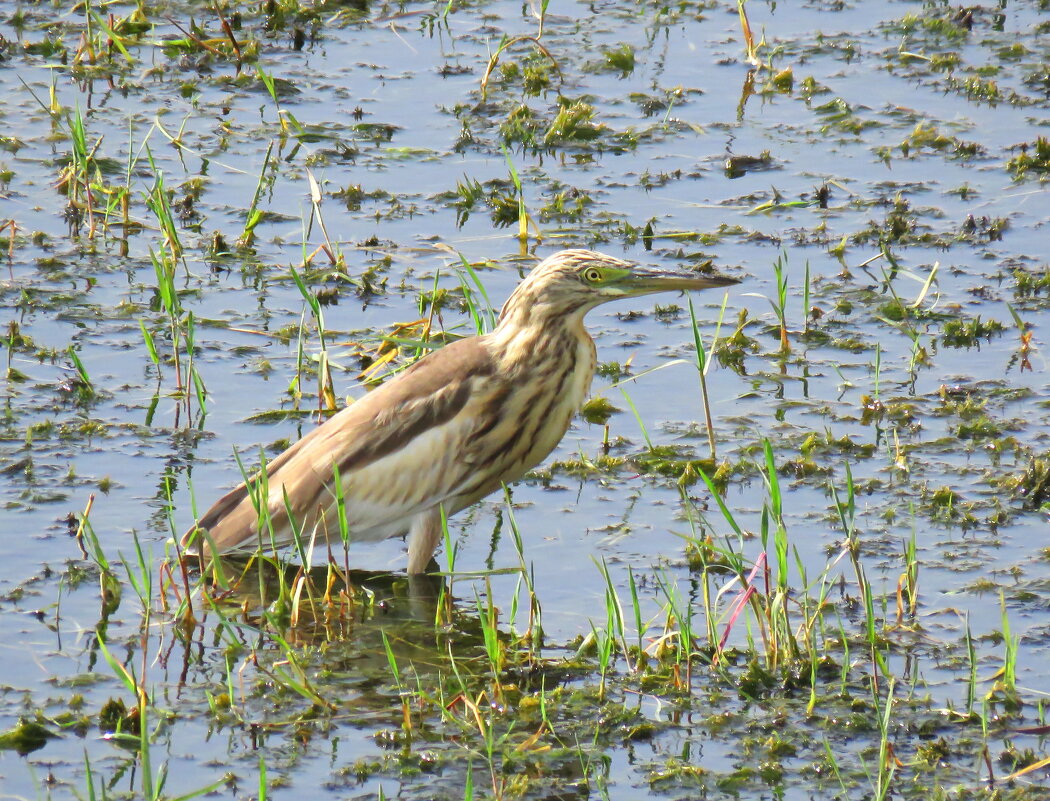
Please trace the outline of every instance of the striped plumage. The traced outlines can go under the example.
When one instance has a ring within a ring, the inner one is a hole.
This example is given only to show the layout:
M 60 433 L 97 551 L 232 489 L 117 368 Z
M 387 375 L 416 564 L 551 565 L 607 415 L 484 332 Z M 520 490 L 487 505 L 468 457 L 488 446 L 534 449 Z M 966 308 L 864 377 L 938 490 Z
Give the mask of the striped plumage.
M 433 352 L 306 435 L 267 465 L 264 478 L 252 478 L 253 485 L 266 488 L 269 523 L 260 536 L 260 516 L 244 483 L 217 501 L 182 539 L 189 550 L 222 551 L 291 543 L 292 531 L 284 498 L 288 496 L 295 524 L 306 539 L 340 541 L 335 478 L 337 467 L 349 532 L 353 541 L 372 541 L 408 534 L 408 572 L 423 572 L 441 538 L 441 506 L 449 516 L 481 499 L 507 482 L 515 481 L 549 454 L 564 435 L 588 391 L 596 365 L 595 345 L 582 324 L 585 313 L 605 301 L 669 290 L 698 289 L 735 283 L 730 278 L 658 271 L 588 250 L 568 250 L 552 255 L 535 267 L 504 304 L 497 327 L 489 334 L 462 339 Z

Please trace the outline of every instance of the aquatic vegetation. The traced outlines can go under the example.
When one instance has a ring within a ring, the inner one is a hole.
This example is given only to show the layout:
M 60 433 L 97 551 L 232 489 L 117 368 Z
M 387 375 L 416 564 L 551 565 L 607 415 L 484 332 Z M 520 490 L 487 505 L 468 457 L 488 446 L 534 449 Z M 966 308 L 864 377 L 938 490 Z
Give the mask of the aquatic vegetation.
M 1024 143 L 1016 147 L 1020 152 L 1009 160 L 1006 167 L 1016 181 L 1024 180 L 1030 173 L 1041 174 L 1050 173 L 1050 138 L 1040 136 L 1032 144 Z
M 1025 508 L 1034 509 L 1042 507 L 1050 500 L 1050 460 L 1044 455 L 1032 458 L 1025 470 L 1013 478 L 1008 482 L 1016 496 L 1021 498 Z
M 964 348 L 979 347 L 981 339 L 988 340 L 1004 331 L 1004 326 L 999 322 L 995 320 L 982 321 L 979 316 L 970 320 L 953 319 L 945 321 L 942 330 L 940 341 L 945 346 L 955 348 Z
M 604 61 L 603 68 L 611 71 L 618 72 L 621 78 L 625 78 L 633 72 L 635 68 L 635 49 L 625 42 L 617 47 L 607 49 L 603 51 Z
M 971 158 L 984 153 L 984 148 L 977 142 L 966 142 L 939 132 L 935 126 L 929 123 L 919 123 L 909 136 L 901 142 L 900 147 L 903 158 L 909 157 L 913 150 L 919 150 L 927 148 L 937 151 L 947 151 L 955 158 Z
M 604 127 L 594 122 L 595 110 L 591 105 L 582 100 L 572 101 L 566 98 L 561 101 L 557 112 L 544 133 L 542 140 L 543 146 L 549 146 L 555 143 L 564 145 L 573 142 L 585 142 L 596 139 L 602 135 Z
M 586 401 L 581 409 L 580 414 L 588 423 L 603 425 L 606 424 L 613 415 L 621 411 L 604 397 L 600 396 L 590 398 Z

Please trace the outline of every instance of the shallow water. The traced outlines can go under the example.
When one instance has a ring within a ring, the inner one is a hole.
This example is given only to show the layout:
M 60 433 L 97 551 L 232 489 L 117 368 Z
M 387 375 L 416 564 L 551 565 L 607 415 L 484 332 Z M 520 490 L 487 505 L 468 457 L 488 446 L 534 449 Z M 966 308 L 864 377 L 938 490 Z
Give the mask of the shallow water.
M 496 308 L 536 258 L 575 245 L 671 267 L 705 261 L 734 278 L 719 335 L 731 335 L 742 309 L 754 347 L 738 372 L 716 363 L 707 378 L 720 460 L 732 465 L 724 501 L 748 534 L 758 533 L 768 493 L 760 473 L 763 439 L 771 442 L 778 465 L 813 460 L 781 475 L 794 588 L 803 592 L 794 553 L 811 581 L 839 551 L 843 536 L 828 488 L 844 492 L 847 461 L 855 478 L 862 559 L 875 592 L 892 608 L 905 542 L 914 534 L 920 570 L 920 634 L 894 641 L 893 670 L 930 696 L 932 710 L 963 703 L 967 676 L 955 659 L 968 624 L 983 680 L 1003 663 L 1003 608 L 1018 644 L 1017 679 L 1026 710 L 1011 729 L 1037 726 L 1045 698 L 1050 569 L 1046 509 L 1026 509 L 1007 483 L 1050 447 L 1044 316 L 1050 289 L 1020 295 L 1016 270 L 1047 276 L 1048 191 L 1035 170 L 1018 181 L 1006 164 L 1046 131 L 1049 10 L 1038 1 L 979 8 L 968 32 L 941 3 L 748 4 L 751 22 L 775 71 L 793 69 L 793 89 L 773 89 L 769 70 L 755 72 L 751 95 L 735 4 L 551 3 L 540 41 L 558 64 L 549 89 L 533 96 L 501 65 L 480 97 L 486 63 L 504 35 L 536 35 L 539 21 L 519 3 L 484 2 L 440 16 L 445 4 L 323 6 L 268 33 L 260 9 L 244 9 L 240 39 L 258 42 L 258 62 L 240 65 L 201 46 L 176 55 L 161 46 L 196 20 L 218 52 L 226 46 L 217 16 L 175 3 L 146 8 L 147 31 L 109 59 L 76 58 L 85 16 L 41 3 L 8 10 L 0 75 L 4 217 L 18 226 L 0 285 L 8 366 L 0 442 L 1 731 L 37 709 L 52 717 L 77 708 L 92 720 L 106 699 L 127 693 L 93 643 L 100 627 L 121 660 L 140 665 L 142 613 L 126 578 L 120 608 L 100 621 L 96 574 L 69 587 L 80 558 L 65 518 L 95 497 L 89 520 L 110 560 L 134 556 L 133 532 L 153 558 L 241 474 L 234 456 L 298 437 L 313 421 L 253 422 L 252 415 L 289 408 L 304 303 L 287 270 L 324 241 L 311 215 L 308 169 L 323 189 L 323 223 L 347 267 L 341 277 L 317 255 L 309 285 L 339 289 L 339 304 L 323 307 L 337 395 L 360 395 L 356 349 L 421 316 L 420 296 L 436 284 L 458 292 L 458 253 L 474 264 Z M 604 560 L 625 599 L 631 566 L 647 620 L 664 604 L 658 578 L 700 596 L 684 554 L 690 524 L 675 480 L 634 467 L 582 476 L 564 463 L 600 456 L 607 435 L 617 455 L 644 455 L 649 440 L 706 455 L 702 411 L 686 299 L 666 296 L 603 306 L 587 318 L 603 363 L 628 364 L 637 379 L 618 386 L 600 376 L 592 389 L 621 410 L 605 428 L 579 420 L 538 474 L 511 488 L 552 659 L 573 653 L 572 640 L 604 624 L 606 582 L 595 562 Z M 333 797 L 463 798 L 464 774 L 454 735 L 432 731 L 433 773 L 389 760 L 373 731 L 398 727 L 399 711 L 375 617 L 305 658 L 346 708 L 303 733 L 295 703 L 255 696 L 245 709 L 272 734 L 216 724 L 205 697 L 224 682 L 219 635 L 210 627 L 194 662 L 159 611 L 149 622 L 146 671 L 158 707 L 178 712 L 158 728 L 152 756 L 168 763 L 168 795 L 193 791 L 233 771 L 230 798 L 256 793 L 261 755 L 278 797 L 314 791 Z M 639 717 L 659 723 L 656 736 L 634 746 L 612 738 L 597 743 L 608 798 L 699 793 L 681 777 L 653 782 L 653 766 L 675 758 L 719 775 L 761 759 L 747 749 L 745 733 L 807 724 L 796 708 L 730 703 L 696 671 L 690 703 L 653 692 L 633 699 Z M 139 323 L 170 353 L 151 255 L 165 244 L 145 198 L 160 173 L 175 203 L 200 189 L 177 230 L 184 250 L 174 282 L 196 325 L 195 365 L 207 389 L 207 415 L 179 408 L 172 364 L 152 364 Z M 84 756 L 121 793 L 142 787 L 132 757 L 91 728 L 64 734 L 30 756 L 0 755 L 1 797 L 86 795 Z M 130 232 L 70 226 L 59 185 L 77 109 L 108 187 L 130 187 Z M 519 565 L 500 497 L 452 520 L 457 570 L 470 573 Z M 555 114 L 558 93 L 592 105 L 595 136 L 501 149 L 500 125 L 522 103 L 541 117 L 540 138 Z M 522 179 L 525 203 L 542 235 L 519 248 L 516 223 L 499 228 L 483 201 L 457 215 L 457 183 L 475 180 L 512 198 L 508 159 Z M 822 756 L 814 734 L 775 780 L 741 787 L 797 799 L 828 790 L 803 769 Z M 456 580 L 462 623 L 477 637 L 475 597 L 491 597 L 507 618 L 518 574 Z M 998 320 L 1005 330 L 962 349 L 943 344 L 946 322 Z M 526 797 L 587 797 L 571 774 L 573 758 L 551 758 L 562 779 L 536 780 Z M 355 568 L 403 570 L 400 542 L 351 549 Z M 987 774 L 969 744 L 944 780 L 944 787 L 977 789 Z M 702 482 L 687 487 L 703 515 L 701 529 L 720 539 L 731 532 Z M 781 354 L 773 263 L 784 253 L 790 354 Z M 722 294 L 692 297 L 706 342 L 715 334 Z M 914 337 L 886 316 L 894 292 L 906 307 L 926 363 L 912 369 Z M 1007 742 L 1045 757 L 1045 740 L 1007 730 L 987 745 L 994 758 Z M 632 72 L 605 69 L 603 51 L 627 42 L 635 52 Z M 500 64 L 547 65 L 529 40 L 501 54 Z M 77 351 L 98 396 L 78 400 L 68 347 Z M 236 248 L 263 172 L 257 207 L 265 213 L 250 247 Z M 730 178 L 724 159 L 767 152 L 769 164 Z M 473 334 L 471 318 L 453 303 L 438 318 L 448 332 Z M 992 102 L 956 85 L 969 78 L 995 81 L 1001 96 Z M 829 208 L 759 205 L 808 199 L 828 181 Z M 288 129 L 255 69 L 292 87 L 278 97 Z M 803 336 L 805 265 L 812 277 L 810 335 Z M 1032 332 L 1028 371 L 1011 307 Z M 381 763 L 359 781 L 340 772 L 364 759 Z M 315 375 L 304 379 L 301 409 L 317 408 Z M 919 145 L 918 124 L 959 141 Z M 367 298 L 354 293 L 364 274 L 386 286 Z M 319 353 L 316 329 L 306 312 L 305 355 Z M 866 396 L 886 405 L 881 419 L 865 420 Z M 67 57 L 39 52 L 48 37 L 62 39 Z M 398 587 L 390 604 L 400 615 L 414 605 Z M 756 536 L 741 543 L 750 562 L 763 550 Z M 229 256 L 210 253 L 215 231 L 228 243 Z M 951 71 L 931 64 L 949 52 L 959 56 Z M 291 46 L 297 24 L 308 34 L 301 52 Z M 594 675 L 581 674 L 564 687 L 586 689 Z M 932 793 L 926 777 L 900 792 Z M 747 650 L 748 633 L 738 626 L 730 641 Z M 1020 784 L 1033 795 L 1046 769 Z M 900 270 L 880 258 L 880 234 Z M 134 6 L 110 5 L 115 20 L 132 14 Z M 805 444 L 828 435 L 849 447 Z M 710 780 L 706 793 L 742 791 Z M 935 499 L 942 487 L 957 494 L 950 506 Z M 867 747 L 859 733 L 840 752 Z M 829 575 L 854 576 L 845 559 Z M 429 636 L 418 619 L 408 639 Z M 652 222 L 652 252 L 641 234 Z M 708 719 L 725 710 L 725 729 Z

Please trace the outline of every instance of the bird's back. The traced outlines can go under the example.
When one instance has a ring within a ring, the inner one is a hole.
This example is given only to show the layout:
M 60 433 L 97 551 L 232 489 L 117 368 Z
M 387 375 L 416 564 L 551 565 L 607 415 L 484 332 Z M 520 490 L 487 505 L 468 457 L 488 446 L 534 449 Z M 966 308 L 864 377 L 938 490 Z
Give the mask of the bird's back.
M 482 340 L 476 337 L 456 342 L 432 352 L 404 372 L 352 404 L 309 433 L 268 464 L 264 472 L 237 486 L 214 504 L 183 539 L 184 545 L 196 540 L 194 531 L 199 528 L 208 531 L 201 541 L 203 549 L 222 552 L 258 544 L 261 517 L 269 516 L 269 523 L 261 527 L 263 545 L 270 543 L 270 528 L 277 545 L 289 543 L 293 537 L 285 497 L 296 524 L 307 538 L 317 525 L 335 535 L 339 523 L 331 515 L 337 503 L 335 476 L 337 469 L 351 534 L 357 539 L 373 539 L 405 533 L 412 513 L 463 480 L 450 469 L 439 473 L 422 467 L 433 467 L 436 456 L 448 450 L 448 441 L 464 437 L 474 423 L 463 412 L 476 403 L 480 384 L 491 385 L 496 366 Z M 251 493 L 259 494 L 267 489 L 266 515 L 260 515 Z
M 405 534 L 415 516 L 442 503 L 450 515 L 519 477 L 546 457 L 562 438 L 588 389 L 594 366 L 594 345 L 581 328 L 570 335 L 547 328 L 508 337 L 494 334 L 457 341 L 427 355 L 403 373 L 341 411 L 266 465 L 265 473 L 231 490 L 210 508 L 183 538 L 184 544 L 218 552 L 291 543 L 293 524 L 305 539 L 338 537 L 340 498 L 352 540 L 374 540 Z M 256 507 L 264 493 L 267 500 L 264 515 Z M 335 474 L 339 474 L 341 490 L 337 492 Z

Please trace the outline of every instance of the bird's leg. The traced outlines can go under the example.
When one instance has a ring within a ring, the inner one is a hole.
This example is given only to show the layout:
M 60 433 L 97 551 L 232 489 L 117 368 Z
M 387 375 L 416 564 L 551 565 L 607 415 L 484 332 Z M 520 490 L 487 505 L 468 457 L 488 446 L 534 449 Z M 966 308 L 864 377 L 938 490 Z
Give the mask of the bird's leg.
M 424 573 L 425 569 L 432 558 L 442 535 L 440 507 L 435 507 L 418 514 L 412 521 L 408 536 L 408 563 L 407 570 L 409 574 L 419 574 Z

